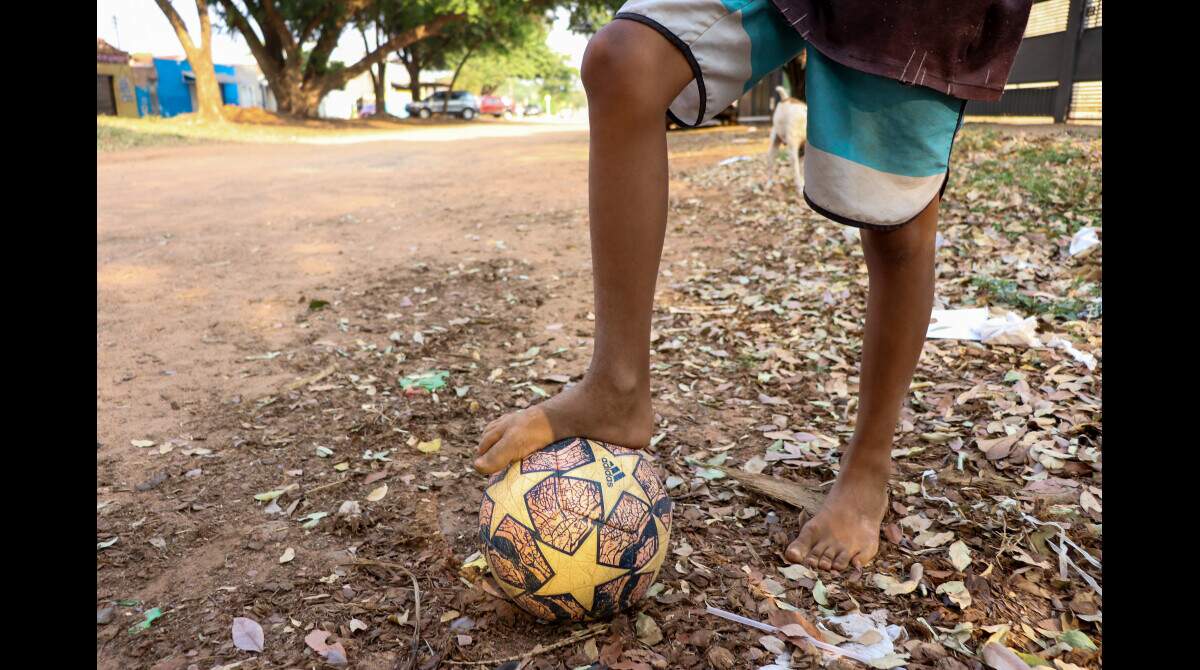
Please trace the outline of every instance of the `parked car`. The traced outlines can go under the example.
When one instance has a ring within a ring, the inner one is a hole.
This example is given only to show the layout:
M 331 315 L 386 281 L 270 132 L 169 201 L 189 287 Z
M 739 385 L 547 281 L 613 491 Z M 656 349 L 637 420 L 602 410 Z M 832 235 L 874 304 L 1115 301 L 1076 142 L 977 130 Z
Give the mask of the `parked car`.
M 458 91 L 452 92 L 438 91 L 418 102 L 413 102 L 406 105 L 406 109 L 411 116 L 416 116 L 420 118 L 429 118 L 434 114 L 446 114 L 458 116 L 466 120 L 471 120 L 479 114 L 480 102 L 474 95 L 466 91 Z
M 535 103 L 532 104 L 526 105 L 523 112 L 524 116 L 535 116 L 544 113 L 541 107 Z
M 514 108 L 511 100 L 505 97 L 490 95 L 484 95 L 479 100 L 479 113 L 484 114 L 489 114 L 499 118 L 503 117 L 504 115 L 513 113 Z

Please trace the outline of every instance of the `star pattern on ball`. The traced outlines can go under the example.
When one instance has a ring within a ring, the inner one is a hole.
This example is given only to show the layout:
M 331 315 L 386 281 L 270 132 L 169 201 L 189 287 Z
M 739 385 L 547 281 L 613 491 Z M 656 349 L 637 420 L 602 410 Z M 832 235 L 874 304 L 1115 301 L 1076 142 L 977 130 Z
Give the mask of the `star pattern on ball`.
M 597 563 L 584 570 L 579 569 L 576 555 L 593 556 L 598 553 L 599 532 L 593 528 L 578 550 L 573 554 L 562 552 L 549 545 L 538 542 L 538 546 L 541 550 L 553 573 L 552 577 L 536 591 L 533 595 L 547 595 L 570 594 L 586 610 L 590 610 L 593 604 L 595 588 L 604 582 L 614 579 L 628 573 L 627 569 L 610 567 Z
M 556 473 L 552 471 L 537 471 L 523 474 L 521 466 L 514 466 L 507 469 L 504 477 L 486 489 L 486 493 L 495 503 L 498 509 L 502 509 L 519 523 L 528 528 L 535 527 L 524 502 L 524 496 L 532 488 Z M 489 535 L 494 534 L 505 514 L 493 514 L 489 528 Z
M 617 504 L 622 493 L 628 493 L 645 502 L 648 506 L 652 504 L 640 483 L 629 488 L 614 486 L 616 482 L 627 477 L 631 477 L 642 457 L 638 454 L 628 454 L 618 455 L 609 450 L 602 442 L 589 442 L 595 459 L 588 463 L 565 471 L 562 474 L 583 479 L 589 479 L 601 482 L 602 510 L 602 519 L 607 519 Z M 613 464 L 618 469 L 612 470 Z
M 567 438 L 547 446 L 510 465 L 502 474 L 493 475 L 480 507 L 479 536 L 491 573 L 517 605 L 545 621 L 581 620 L 611 615 L 643 597 L 667 557 L 671 526 L 671 502 L 656 472 L 642 452 L 583 438 Z
M 668 551 L 669 539 L 669 530 L 657 515 L 652 516 L 657 533 L 657 550 L 654 556 L 648 561 L 646 565 L 637 571 L 636 574 L 652 573 L 657 572 L 665 560 Z

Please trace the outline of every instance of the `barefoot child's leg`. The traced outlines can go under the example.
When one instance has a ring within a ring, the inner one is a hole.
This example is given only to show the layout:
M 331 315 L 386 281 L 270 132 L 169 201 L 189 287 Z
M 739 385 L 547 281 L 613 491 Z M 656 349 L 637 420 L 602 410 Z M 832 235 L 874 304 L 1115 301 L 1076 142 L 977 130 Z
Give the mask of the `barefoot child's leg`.
M 536 406 L 501 417 L 485 427 L 474 466 L 483 473 L 496 472 L 514 460 L 564 437 L 583 436 L 634 448 L 648 445 L 653 426 L 649 389 L 649 338 L 653 296 L 666 223 L 668 179 L 664 117 L 669 113 L 678 124 L 695 126 L 712 118 L 744 94 L 759 79 L 784 64 L 803 48 L 803 39 L 784 21 L 771 0 L 728 3 L 703 0 L 630 0 L 588 44 L 581 73 L 588 98 L 590 126 L 589 201 L 596 323 L 595 351 L 588 372 L 579 384 Z
M 843 570 L 851 564 L 861 566 L 871 559 L 878 549 L 879 530 L 887 505 L 886 486 L 891 467 L 890 454 L 894 430 L 926 335 L 933 298 L 935 235 L 939 198 L 935 198 L 915 220 L 893 231 L 862 230 L 861 238 L 869 273 L 869 294 L 860 375 L 860 391 L 855 432 L 843 456 L 839 476 L 822 509 L 805 526 L 786 552 L 787 559 L 823 569 Z
M 633 21 L 613 21 L 589 41 L 581 72 L 588 98 L 590 127 L 589 206 L 596 322 L 595 347 L 591 364 L 582 382 L 537 406 L 502 417 L 485 428 L 474 466 L 484 474 L 498 471 L 509 463 L 562 437 L 579 435 L 630 447 L 646 446 L 651 436 L 653 415 L 650 404 L 649 345 L 652 305 L 666 223 L 668 176 L 664 118 L 669 104 L 694 74 L 679 50 L 651 28 Z
M 965 102 L 928 88 L 902 85 L 897 81 L 847 68 L 811 49 L 806 74 L 809 129 L 805 160 L 805 198 L 816 211 L 838 222 L 863 228 L 861 238 L 869 274 L 869 294 L 860 373 L 860 393 L 855 432 L 843 453 L 838 478 L 821 509 L 803 528 L 784 554 L 790 560 L 827 570 L 868 563 L 878 551 L 879 531 L 886 508 L 886 489 L 894 430 L 927 332 L 933 297 L 935 234 L 940 193 L 946 183 L 953 138 L 961 122 Z

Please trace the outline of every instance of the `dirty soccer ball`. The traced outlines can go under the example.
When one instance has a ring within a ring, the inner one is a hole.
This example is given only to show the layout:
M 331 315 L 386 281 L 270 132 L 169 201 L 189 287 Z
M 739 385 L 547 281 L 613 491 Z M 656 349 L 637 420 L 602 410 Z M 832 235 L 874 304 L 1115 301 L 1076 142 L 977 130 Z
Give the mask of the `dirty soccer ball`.
M 669 541 L 672 503 L 650 463 L 639 452 L 583 438 L 566 438 L 543 448 L 493 476 L 484 494 L 480 514 L 481 549 L 497 582 L 519 606 L 540 619 L 550 621 L 594 619 L 608 616 L 640 600 L 653 582 L 665 556 Z

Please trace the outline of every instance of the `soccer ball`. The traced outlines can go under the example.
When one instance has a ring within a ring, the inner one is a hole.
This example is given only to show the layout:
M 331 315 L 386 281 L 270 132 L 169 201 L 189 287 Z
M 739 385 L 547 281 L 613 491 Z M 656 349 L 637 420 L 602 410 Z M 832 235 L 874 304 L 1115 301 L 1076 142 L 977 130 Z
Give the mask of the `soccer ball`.
M 482 552 L 497 582 L 518 605 L 541 620 L 552 621 L 595 619 L 608 616 L 641 599 L 654 580 L 666 554 L 670 535 L 672 503 L 651 465 L 640 452 L 582 438 L 568 438 L 544 447 L 492 477 L 483 497 L 479 518 Z

